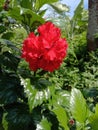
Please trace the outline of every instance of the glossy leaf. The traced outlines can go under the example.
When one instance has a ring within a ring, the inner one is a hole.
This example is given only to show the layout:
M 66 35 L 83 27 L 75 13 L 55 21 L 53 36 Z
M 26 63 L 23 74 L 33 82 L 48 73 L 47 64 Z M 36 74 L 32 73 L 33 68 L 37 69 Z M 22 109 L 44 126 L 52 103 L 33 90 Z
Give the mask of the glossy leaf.
M 44 86 L 41 81 L 41 84 L 39 84 L 39 88 L 40 87 L 38 90 L 38 86 L 31 85 L 31 84 L 29 79 L 23 80 L 25 79 L 21 79 L 22 83 L 22 85 L 24 85 L 25 92 L 28 98 L 29 108 L 30 106 L 30 111 L 35 107 L 42 104 L 42 103 L 47 101 L 51 96 L 51 94 L 54 88 L 52 87 L 54 86 L 47 86 L 45 89 Z M 42 87 L 43 85 L 43 89 L 41 89 Z
M 98 130 L 98 103 L 95 108 L 95 113 L 91 115 L 89 119 L 91 126 L 93 130 Z
M 11 10 L 9 10 L 9 16 L 10 16 L 24 25 L 28 25 L 30 28 L 32 26 L 34 22 L 38 22 L 41 23 L 39 24 L 44 23 L 44 19 L 34 12 L 32 10 L 19 7 L 15 7 Z
M 64 107 L 58 106 L 54 108 L 53 111 L 56 115 L 59 122 L 60 126 L 64 128 L 64 130 L 69 130 L 68 126 L 67 125 L 68 121 L 65 109 L 63 108 Z
M 20 16 L 21 14 L 24 19 L 22 20 L 25 20 L 24 23 L 25 21 L 26 23 L 26 19 L 28 19 L 27 26 L 29 22 L 29 26 L 33 26 L 31 25 L 35 22 L 44 23 L 45 22 L 43 18 L 39 15 L 32 11 L 33 10 L 21 8 L 20 11 Z
M 81 21 L 82 13 L 80 12 L 83 12 L 83 0 L 81 0 L 74 12 L 73 20 L 74 19 L 80 19 Z
M 45 117 L 44 120 L 43 118 L 38 126 L 37 130 L 51 130 L 51 125 L 52 125 Z
M 36 0 L 35 7 L 38 11 L 43 5 L 48 4 L 59 1 L 57 0 Z
M 55 105 L 59 104 L 60 105 L 64 107 L 69 108 L 70 102 L 69 104 L 70 98 L 70 94 L 66 91 L 62 90 L 64 91 L 59 91 L 61 90 L 57 91 L 53 94 L 52 95 L 52 100 L 50 100 L 50 102 L 55 108 Z
M 53 9 L 56 10 L 57 13 L 68 12 L 69 11 L 69 7 L 65 4 L 62 4 L 58 2 L 57 3 L 53 3 L 49 5 L 52 6 Z
M 14 102 L 17 102 L 19 96 L 21 99 L 20 95 L 22 95 L 23 89 L 22 91 L 22 86 L 20 85 L 20 81 L 18 77 L 13 73 L 14 74 L 10 73 L 12 74 L 8 73 L 10 74 L 6 74 L 2 76 L 1 74 L 0 77 L 1 75 L 0 80 L 0 104 L 3 105 L 1 104 L 5 105 L 10 104 Z
M 36 129 L 32 126 L 34 126 L 32 119 L 29 113 L 29 109 L 27 105 L 24 103 L 13 103 L 13 104 L 6 107 L 6 111 L 7 113 L 5 117 L 5 119 L 8 123 L 8 127 L 7 125 L 8 129 L 6 130 L 30 130 L 28 129 L 33 130 L 33 128 Z
M 0 56 L 0 65 L 4 66 L 6 69 L 12 70 L 16 71 L 18 66 L 19 61 L 20 61 L 19 57 L 16 56 L 11 53 L 10 53 L 7 51 L 3 53 L 4 54 Z M 12 61 L 13 61 L 13 62 L 12 63 Z
M 83 123 L 85 122 L 88 115 L 88 111 L 86 102 L 80 90 L 79 90 L 75 88 L 73 88 L 71 92 L 70 106 L 70 110 L 71 110 L 73 116 L 78 122 Z

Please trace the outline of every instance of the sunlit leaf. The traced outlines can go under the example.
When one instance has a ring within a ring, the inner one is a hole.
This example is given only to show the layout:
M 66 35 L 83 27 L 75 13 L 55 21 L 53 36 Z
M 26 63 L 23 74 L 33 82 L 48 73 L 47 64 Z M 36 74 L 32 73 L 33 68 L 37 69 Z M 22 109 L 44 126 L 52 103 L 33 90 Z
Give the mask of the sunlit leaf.
M 83 12 L 83 0 L 81 0 L 74 12 L 73 20 L 74 19 L 80 19 L 82 17 L 82 13 L 80 12 Z
M 55 3 L 49 4 L 53 7 L 54 11 L 55 9 L 58 13 L 67 12 L 69 11 L 69 7 L 65 4 L 64 4 L 57 2 Z
M 23 19 L 23 18 L 20 14 L 20 7 L 15 7 L 13 8 L 8 11 L 8 15 L 15 19 L 16 20 L 20 21 L 20 23 Z
M 25 21 L 24 22 L 28 22 L 26 23 L 30 26 L 32 26 L 33 23 L 36 22 L 44 23 L 44 19 L 39 15 L 32 11 L 33 10 L 21 8 L 20 11 L 20 15 L 22 15 L 22 17 L 23 17 Z M 27 20 L 28 21 L 26 21 L 26 20 Z
M 45 118 L 41 120 L 40 125 L 39 123 L 36 130 L 51 130 L 51 126 L 52 124 Z
M 95 108 L 95 113 L 91 115 L 89 119 L 90 121 L 91 126 L 93 130 L 98 130 L 98 103 Z
M 35 6 L 38 11 L 43 5 L 48 4 L 59 1 L 57 0 L 36 0 Z
M 2 122 L 4 130 L 8 130 L 8 123 L 5 118 L 7 115 L 7 113 L 4 113 L 3 116 Z
M 54 108 L 53 111 L 56 115 L 60 125 L 61 126 L 65 129 L 63 130 L 69 130 L 68 126 L 67 125 L 68 121 L 65 109 L 63 107 L 59 106 L 58 106 Z
M 83 123 L 85 122 L 88 115 L 88 111 L 86 102 L 81 92 L 79 92 L 81 91 L 75 88 L 73 88 L 71 92 L 70 106 L 70 110 L 71 110 L 73 116 L 78 122 Z
M 42 104 L 42 103 L 47 101 L 51 96 L 51 94 L 54 88 L 52 87 L 54 86 L 48 86 L 45 88 L 44 84 L 45 86 L 45 84 L 41 82 L 40 84 L 39 82 L 39 88 L 40 86 L 39 90 L 37 85 L 36 87 L 37 83 L 34 87 L 34 85 L 31 85 L 30 80 L 28 79 L 25 80 L 21 79 L 22 83 L 22 85 L 24 85 L 25 92 L 28 98 L 29 108 L 30 106 L 30 111 L 35 107 Z M 49 85 L 48 83 L 47 85 Z

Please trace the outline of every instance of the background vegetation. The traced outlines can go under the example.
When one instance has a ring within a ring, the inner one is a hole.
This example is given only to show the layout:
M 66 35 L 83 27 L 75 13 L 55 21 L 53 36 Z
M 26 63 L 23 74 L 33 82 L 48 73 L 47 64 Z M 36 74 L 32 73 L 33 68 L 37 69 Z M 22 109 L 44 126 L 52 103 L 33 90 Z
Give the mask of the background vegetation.
M 70 18 L 66 13 L 67 6 L 63 5 L 64 9 L 60 8 L 58 3 L 56 6 L 52 3 L 57 2 L 57 0 L 35 0 L 37 1 L 31 0 L 10 0 L 12 1 L 6 0 L 7 1 L 1 0 L 0 3 L 0 130 L 98 130 L 98 67 L 98 50 L 92 52 L 88 52 L 87 47 L 86 37 L 88 21 L 88 11 L 83 9 L 83 0 L 79 4 L 75 11 L 74 17 Z M 23 40 L 24 40 L 30 31 L 35 31 L 37 27 L 43 23 L 49 20 L 51 21 L 62 29 L 62 37 L 66 37 L 69 44 L 69 47 L 67 57 L 64 61 L 59 70 L 52 73 L 46 72 L 40 70 L 35 74 L 29 68 L 27 63 L 20 57 L 21 53 L 21 48 Z M 59 14 L 55 16 L 55 20 L 52 16 L 45 20 L 43 17 L 46 11 L 41 8 L 44 4 L 48 4 Z

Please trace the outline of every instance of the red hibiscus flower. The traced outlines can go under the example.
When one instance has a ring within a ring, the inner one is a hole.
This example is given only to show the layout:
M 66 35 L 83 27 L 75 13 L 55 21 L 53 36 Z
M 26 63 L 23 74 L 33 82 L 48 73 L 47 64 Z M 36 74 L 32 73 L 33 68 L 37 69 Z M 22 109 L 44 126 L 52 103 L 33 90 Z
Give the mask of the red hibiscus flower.
M 53 72 L 54 70 L 59 68 L 63 60 L 66 55 L 66 50 L 67 52 L 68 45 L 65 39 L 60 37 L 61 35 L 60 29 L 53 24 L 54 23 L 48 22 L 38 27 L 39 36 L 35 36 L 34 33 L 30 33 L 28 37 L 24 40 L 22 50 L 22 58 L 24 58 L 29 64 L 31 70 L 35 71 L 40 68 L 47 71 Z

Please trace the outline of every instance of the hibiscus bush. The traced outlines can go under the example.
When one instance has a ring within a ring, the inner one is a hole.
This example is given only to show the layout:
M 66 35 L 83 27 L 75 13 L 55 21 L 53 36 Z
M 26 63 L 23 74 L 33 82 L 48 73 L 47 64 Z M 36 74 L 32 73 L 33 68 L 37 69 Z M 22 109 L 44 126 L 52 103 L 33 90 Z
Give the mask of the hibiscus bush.
M 53 23 L 44 19 L 43 16 L 46 10 L 43 10 L 41 7 L 46 4 L 52 4 L 53 2 L 57 2 L 57 0 L 38 0 L 34 1 L 28 0 L 1 0 L 0 3 L 0 130 L 97 130 L 98 128 L 97 121 L 98 123 L 98 66 L 98 49 L 96 52 L 88 53 L 86 49 L 86 33 L 81 33 L 81 31 L 72 38 L 68 37 L 62 37 L 62 30 L 57 26 Z

